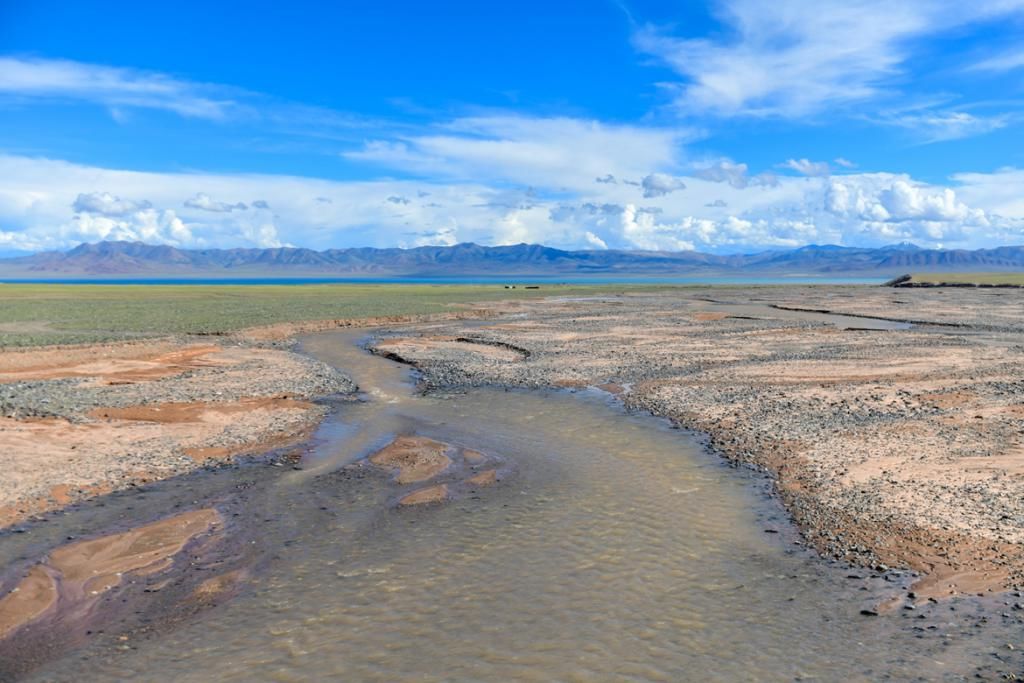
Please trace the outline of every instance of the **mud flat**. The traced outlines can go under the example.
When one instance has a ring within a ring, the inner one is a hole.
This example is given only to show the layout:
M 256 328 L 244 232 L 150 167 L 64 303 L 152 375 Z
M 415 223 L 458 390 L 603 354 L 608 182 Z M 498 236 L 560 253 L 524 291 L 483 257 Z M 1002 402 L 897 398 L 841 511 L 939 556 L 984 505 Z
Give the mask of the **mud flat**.
M 961 595 L 991 595 L 1009 616 L 1024 616 L 1021 588 L 1024 583 L 1024 294 L 1010 290 L 898 290 L 870 287 L 770 287 L 758 289 L 696 288 L 668 293 L 530 301 L 488 306 L 494 321 L 422 325 L 377 343 L 376 350 L 420 368 L 425 388 L 449 390 L 456 386 L 600 387 L 619 396 L 630 407 L 646 409 L 706 435 L 712 448 L 728 459 L 768 470 L 807 542 L 825 555 L 872 569 L 910 568 L 922 576 L 893 607 Z M 521 350 L 517 354 L 488 352 L 493 348 Z

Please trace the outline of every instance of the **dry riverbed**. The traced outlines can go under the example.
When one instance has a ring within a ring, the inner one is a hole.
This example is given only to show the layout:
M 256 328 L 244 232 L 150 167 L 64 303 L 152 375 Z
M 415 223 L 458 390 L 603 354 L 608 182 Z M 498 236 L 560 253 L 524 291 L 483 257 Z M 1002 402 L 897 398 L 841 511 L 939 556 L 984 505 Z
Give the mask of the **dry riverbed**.
M 726 458 L 766 469 L 775 475 L 778 491 L 809 543 L 826 555 L 884 572 L 887 567 L 910 567 L 923 576 L 895 606 L 960 595 L 1005 593 L 1008 613 L 1024 607 L 1024 427 L 1024 296 L 1013 290 L 899 290 L 880 288 L 789 287 L 752 289 L 704 288 L 653 294 L 529 301 L 485 306 L 496 319 L 483 324 L 452 322 L 419 325 L 378 341 L 375 352 L 418 366 L 427 390 L 477 385 L 599 387 L 620 397 L 629 406 L 671 418 L 681 426 L 706 433 L 712 447 Z

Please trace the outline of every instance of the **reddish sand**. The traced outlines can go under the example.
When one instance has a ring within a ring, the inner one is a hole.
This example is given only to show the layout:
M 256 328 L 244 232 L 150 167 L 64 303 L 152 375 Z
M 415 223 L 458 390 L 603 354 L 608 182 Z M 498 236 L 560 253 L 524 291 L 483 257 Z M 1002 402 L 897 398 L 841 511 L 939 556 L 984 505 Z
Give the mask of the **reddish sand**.
M 187 512 L 121 533 L 61 546 L 51 552 L 48 559 L 32 567 L 25 578 L 0 601 L 0 638 L 54 610 L 64 610 L 94 601 L 100 595 L 120 585 L 126 574 L 144 575 L 157 573 L 170 567 L 176 555 L 193 539 L 212 530 L 223 521 L 214 509 L 202 509 Z
M 370 461 L 374 464 L 397 470 L 396 482 L 400 484 L 414 483 L 429 480 L 444 471 L 452 464 L 452 459 L 445 454 L 449 445 L 424 437 L 403 436 L 397 438 L 387 446 L 370 457 Z
M 444 502 L 448 497 L 448 488 L 446 484 L 441 484 L 417 490 L 407 495 L 400 499 L 399 504 L 403 506 L 408 506 L 435 503 Z

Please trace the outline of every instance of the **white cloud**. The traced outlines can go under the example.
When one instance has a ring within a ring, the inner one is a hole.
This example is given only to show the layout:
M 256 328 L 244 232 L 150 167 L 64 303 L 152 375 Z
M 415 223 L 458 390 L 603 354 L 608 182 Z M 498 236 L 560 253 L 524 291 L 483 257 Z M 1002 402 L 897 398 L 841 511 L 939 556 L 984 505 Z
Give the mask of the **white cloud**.
M 959 139 L 981 135 L 1003 128 L 1011 122 L 1011 116 L 1007 114 L 988 116 L 976 116 L 965 112 L 951 111 L 926 111 L 905 113 L 882 117 L 878 122 L 908 130 L 915 137 L 925 144 Z
M 752 177 L 748 175 L 748 164 L 734 162 L 728 159 L 722 159 L 712 165 L 697 168 L 692 172 L 695 177 L 714 182 L 724 182 L 739 190 L 751 185 L 772 187 L 776 185 L 778 181 L 775 175 L 770 173 L 762 173 Z
M 61 226 L 61 237 L 66 236 L 78 241 L 123 240 L 176 245 L 183 246 L 196 244 L 197 241 L 190 228 L 171 210 L 158 210 L 147 208 L 132 213 L 114 217 L 108 215 L 85 213 L 75 217 L 70 225 Z
M 220 213 L 230 212 L 236 210 L 244 211 L 248 209 L 247 205 L 241 202 L 231 204 L 215 200 L 207 194 L 203 192 L 198 192 L 195 196 L 186 200 L 183 204 L 186 207 L 206 211 Z
M 855 217 L 865 221 L 890 222 L 925 221 L 953 223 L 977 227 L 987 227 L 989 222 L 984 210 L 971 208 L 957 199 L 955 191 L 950 188 L 937 188 L 918 183 L 913 183 L 904 178 L 895 178 L 884 184 L 875 183 L 871 186 L 864 183 L 854 184 L 846 180 L 832 180 L 826 190 L 825 199 L 826 210 L 834 214 Z
M 1011 51 L 980 61 L 968 67 L 967 71 L 979 71 L 1002 72 L 1024 68 L 1024 50 L 1017 50 Z
M 644 198 L 648 198 L 661 197 L 673 192 L 687 188 L 685 184 L 681 179 L 662 173 L 654 173 L 646 176 L 642 179 L 641 184 Z
M 831 171 L 829 164 L 826 162 L 817 162 L 811 161 L 805 158 L 799 159 L 790 159 L 779 166 L 793 170 L 805 176 L 814 177 L 824 177 L 829 175 Z
M 151 203 L 145 200 L 138 201 L 124 200 L 107 192 L 80 193 L 72 204 L 72 208 L 77 212 L 98 214 L 111 217 L 122 216 L 151 208 Z
M 158 73 L 62 60 L 0 57 L 0 94 L 25 98 L 47 98 L 89 101 L 110 107 L 114 115 L 124 117 L 121 107 L 137 107 L 171 111 L 186 117 L 219 120 L 224 119 L 235 104 L 230 98 L 211 94 L 212 86 L 189 82 Z
M 842 0 L 725 0 L 719 4 L 718 17 L 725 28 L 716 39 L 677 38 L 649 26 L 639 31 L 634 39 L 638 48 L 661 59 L 685 80 L 676 86 L 676 105 L 685 112 L 736 115 L 804 117 L 834 106 L 870 99 L 889 89 L 909 56 L 915 38 L 1023 10 L 1020 0 L 983 0 L 953 5 L 932 0 L 860 0 L 853 2 Z
M 588 244 L 599 249 L 604 250 L 608 249 L 608 245 L 602 238 L 590 231 L 587 231 L 583 234 Z
M 609 184 L 616 177 L 642 176 L 654 172 L 670 170 L 679 165 L 682 143 L 694 136 L 690 130 L 604 124 L 590 120 L 566 118 L 541 118 L 500 114 L 498 115 L 460 118 L 436 128 L 434 132 L 388 140 L 371 140 L 359 150 L 343 153 L 347 159 L 367 162 L 436 179 L 505 181 L 556 188 L 584 189 L 593 186 L 596 179 Z
M 634 246 L 643 250 L 668 251 L 682 251 L 695 249 L 694 243 L 681 238 L 682 231 L 680 227 L 658 222 L 656 214 L 649 211 L 639 210 L 634 204 L 627 204 L 623 209 L 620 218 L 622 235 Z
M 590 174 L 583 190 L 520 189 L 503 182 L 428 182 L 418 180 L 338 181 L 277 175 L 188 173 L 150 173 L 105 169 L 57 161 L 0 155 L 0 247 L 14 249 L 65 248 L 86 240 L 133 239 L 191 247 L 274 246 L 293 244 L 313 248 L 442 244 L 472 241 L 485 244 L 537 242 L 563 248 L 746 250 L 817 243 L 868 245 L 910 240 L 923 244 L 972 247 L 1024 242 L 1024 171 L 1008 168 L 993 174 L 962 174 L 948 187 L 923 183 L 901 174 L 850 174 L 829 178 L 780 176 L 773 185 L 709 180 L 692 175 L 671 178 L 685 182 L 688 189 L 638 201 L 638 190 L 630 185 L 594 183 Z M 258 198 L 271 210 L 213 211 L 186 205 L 201 194 L 208 198 L 200 204 L 216 205 L 220 198 Z M 388 202 L 389 196 L 407 199 L 407 205 Z
M 963 173 L 954 175 L 953 179 L 957 184 L 957 193 L 968 205 L 985 207 L 987 211 L 993 215 L 1024 218 L 1024 169 L 1006 167 L 992 173 Z
M 849 169 L 856 168 L 857 164 L 843 157 L 838 157 L 833 160 L 835 164 L 841 167 Z

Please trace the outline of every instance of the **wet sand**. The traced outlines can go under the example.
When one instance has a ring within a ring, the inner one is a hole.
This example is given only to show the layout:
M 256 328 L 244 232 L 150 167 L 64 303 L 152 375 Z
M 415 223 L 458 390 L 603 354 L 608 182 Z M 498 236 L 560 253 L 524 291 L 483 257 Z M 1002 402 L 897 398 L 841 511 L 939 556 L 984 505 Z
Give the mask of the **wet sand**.
M 222 521 L 218 513 L 210 508 L 187 512 L 121 533 L 64 545 L 51 551 L 47 559 L 31 567 L 24 578 L 0 601 L 0 640 L 19 628 L 34 624 L 50 613 L 59 611 L 64 623 L 70 618 L 82 619 L 85 615 L 73 613 L 87 611 L 104 593 L 119 586 L 128 576 L 158 573 L 168 568 L 177 554 L 194 538 L 209 531 Z

